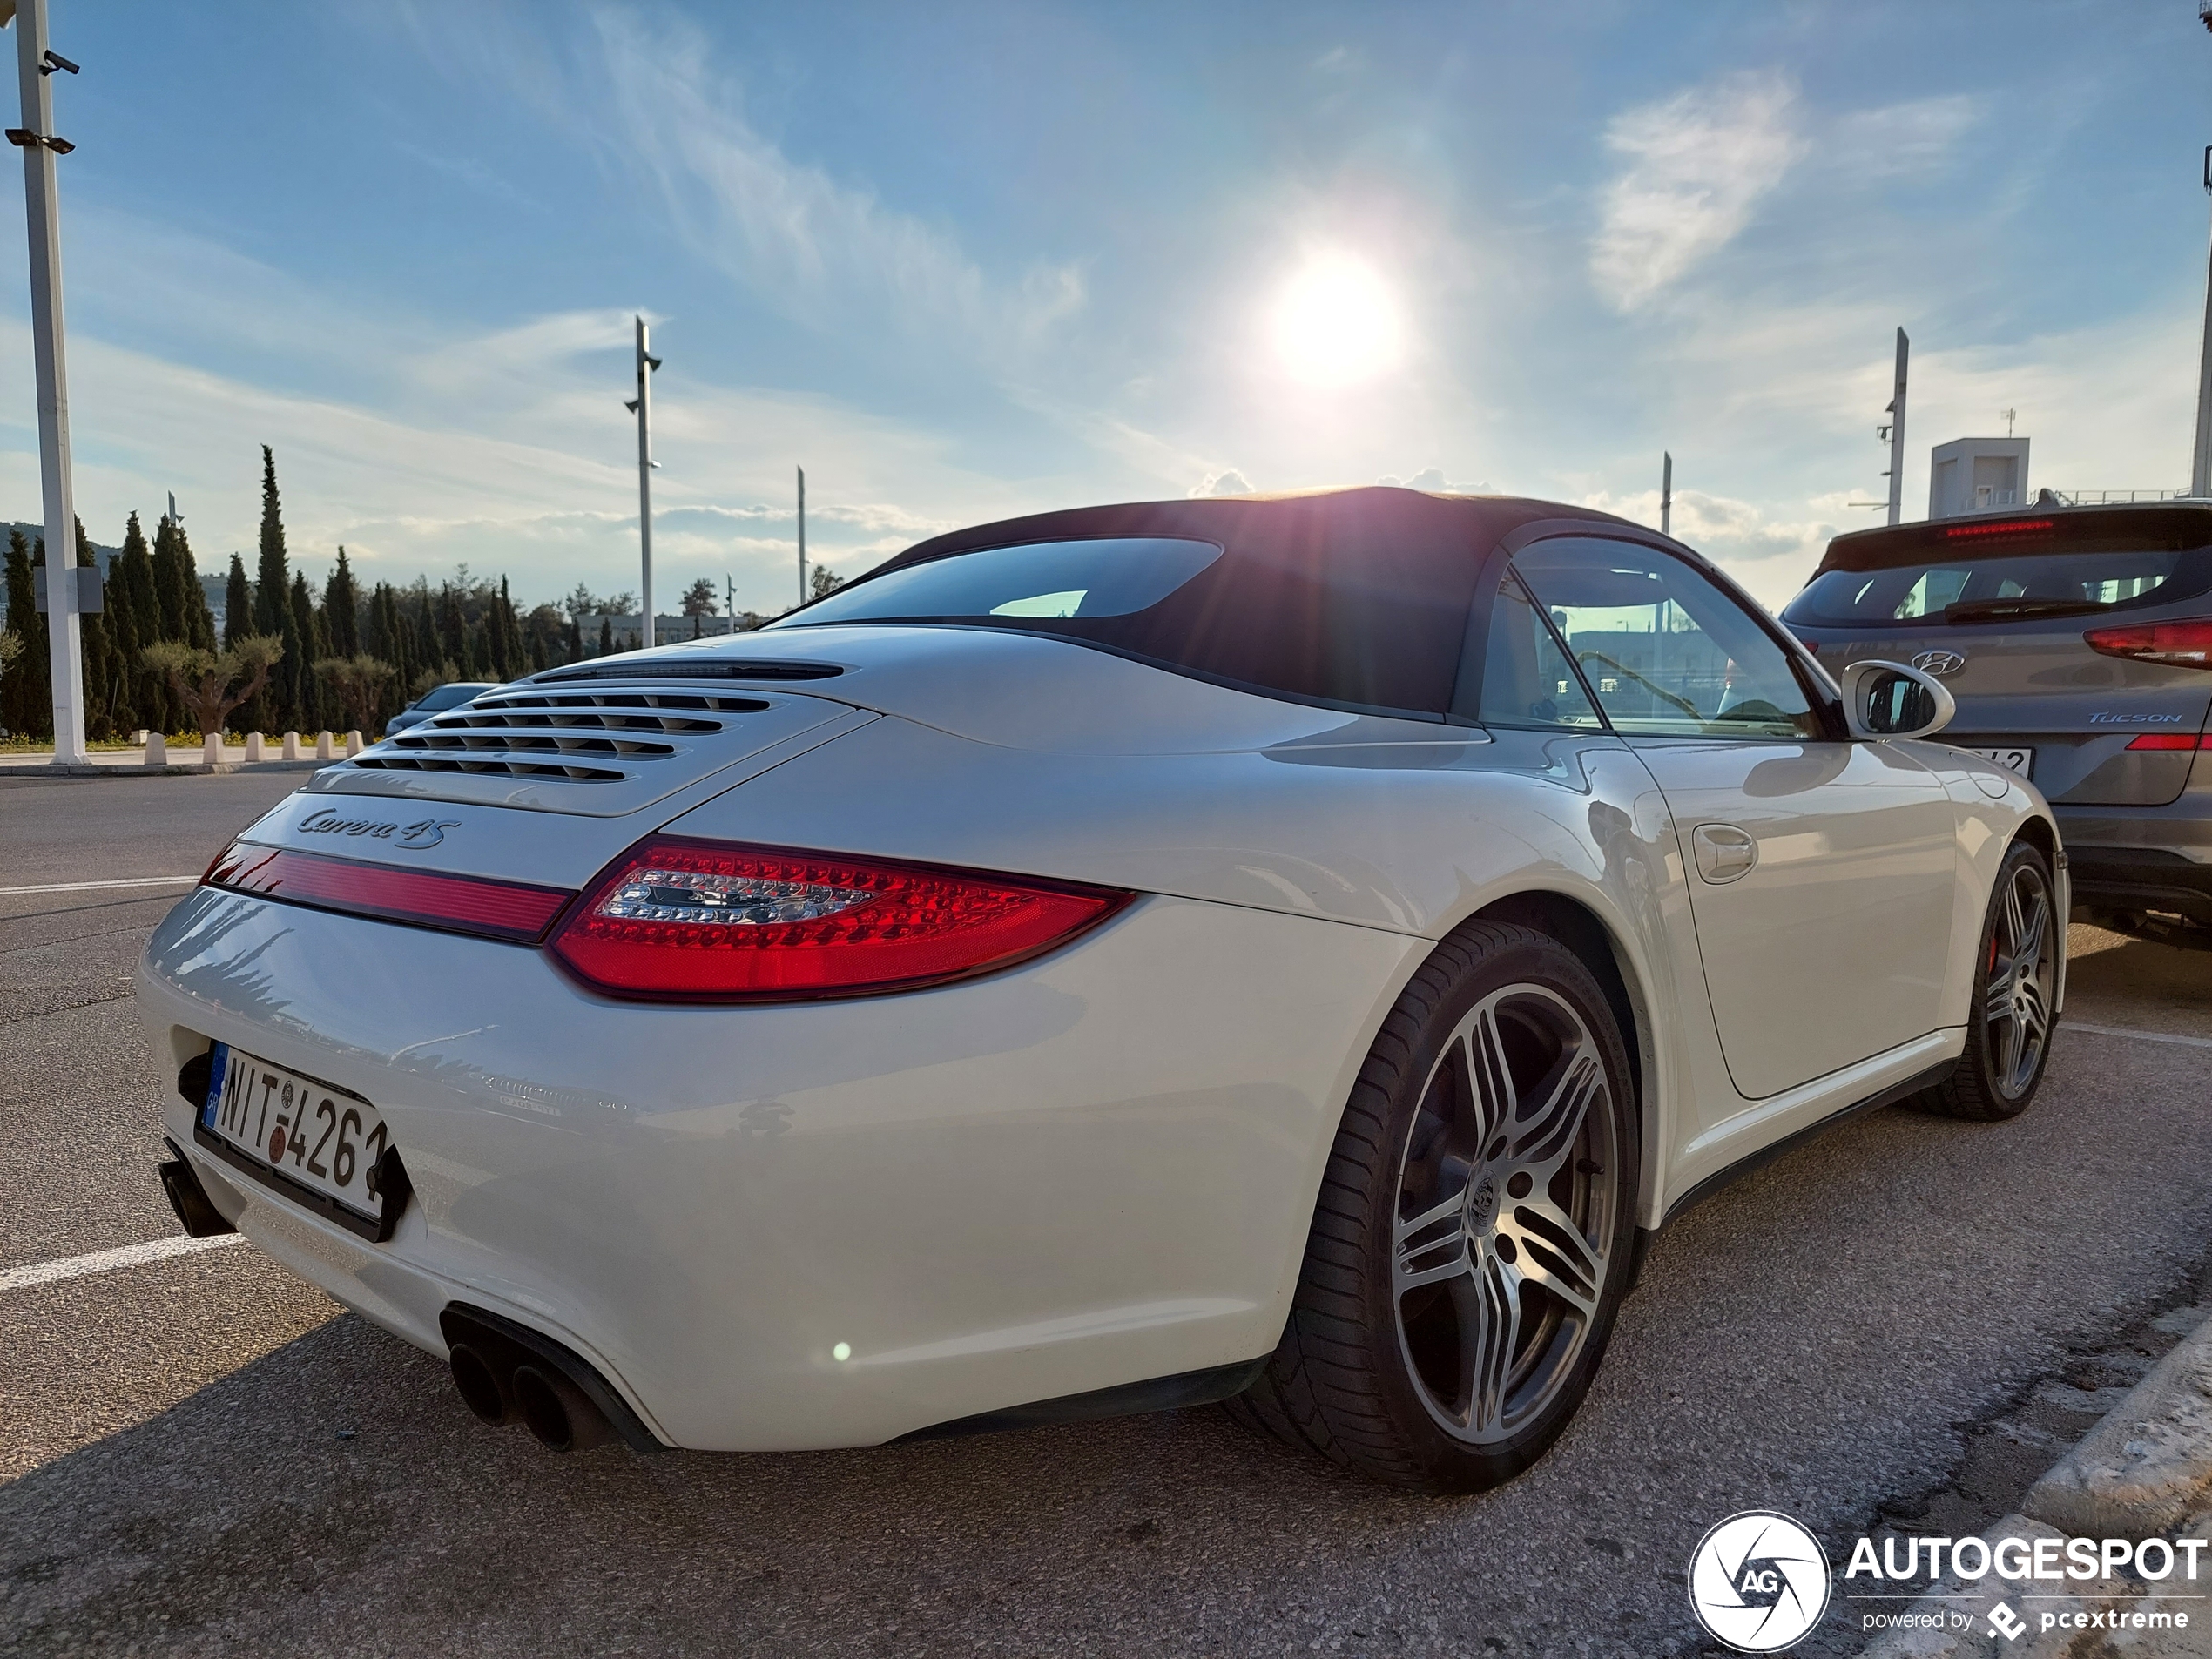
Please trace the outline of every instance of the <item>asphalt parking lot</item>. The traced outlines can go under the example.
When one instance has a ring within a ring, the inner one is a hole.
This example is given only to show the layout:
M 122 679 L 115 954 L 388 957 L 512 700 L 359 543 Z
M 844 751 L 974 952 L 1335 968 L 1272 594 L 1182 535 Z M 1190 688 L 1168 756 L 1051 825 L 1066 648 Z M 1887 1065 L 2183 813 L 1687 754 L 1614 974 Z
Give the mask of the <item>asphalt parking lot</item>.
M 2212 957 L 2077 929 L 2069 1017 L 2038 1105 L 2014 1124 L 1976 1127 L 1893 1109 L 1857 1121 L 1739 1183 L 1666 1234 L 1627 1309 L 1595 1394 L 1556 1452 L 1511 1487 L 1474 1499 L 1412 1498 L 1365 1486 L 1244 1433 L 1215 1410 L 862 1452 L 748 1457 L 599 1452 L 563 1459 L 469 1419 L 437 1362 L 367 1325 L 239 1244 L 0 1292 L 0 1649 L 10 1653 L 771 1653 L 1649 1655 L 1702 1650 L 1681 1587 L 1689 1552 L 1709 1525 L 1748 1506 L 1785 1509 L 1833 1539 L 1865 1530 L 1883 1501 L 1926 1487 L 1959 1462 L 1968 1427 L 2114 1332 L 2188 1294 L 2212 1237 L 2212 1049 L 2128 1034 L 2212 1037 Z M 162 1079 L 138 1034 L 129 977 L 149 931 L 186 884 L 0 894 L 0 1272 L 177 1234 L 155 1180 Z M 0 889 L 195 875 L 233 831 L 300 779 L 243 775 L 0 784 Z

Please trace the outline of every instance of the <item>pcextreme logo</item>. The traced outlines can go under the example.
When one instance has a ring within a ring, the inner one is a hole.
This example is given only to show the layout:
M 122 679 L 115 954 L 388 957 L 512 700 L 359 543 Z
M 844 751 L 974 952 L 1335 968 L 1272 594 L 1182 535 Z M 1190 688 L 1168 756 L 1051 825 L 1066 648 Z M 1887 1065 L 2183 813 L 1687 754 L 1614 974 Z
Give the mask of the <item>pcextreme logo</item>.
M 1817 1625 L 1827 1608 L 1831 1585 L 1831 1567 L 1818 1540 L 1797 1521 L 1776 1512 L 1753 1510 L 1730 1516 L 1710 1530 L 1693 1553 L 1689 1571 L 1689 1596 L 1697 1618 L 1710 1635 L 1737 1651 L 1757 1654 L 1774 1653 L 1794 1645 Z

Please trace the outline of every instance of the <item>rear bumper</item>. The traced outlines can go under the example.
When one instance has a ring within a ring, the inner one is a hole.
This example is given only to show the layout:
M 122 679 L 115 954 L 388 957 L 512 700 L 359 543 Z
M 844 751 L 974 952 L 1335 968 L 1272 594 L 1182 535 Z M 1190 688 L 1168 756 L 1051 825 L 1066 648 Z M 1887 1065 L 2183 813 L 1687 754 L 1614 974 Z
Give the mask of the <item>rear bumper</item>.
M 2212 927 L 2212 791 L 2192 789 L 2171 804 L 2156 807 L 2053 807 L 2068 852 L 2074 902 L 2131 912 L 2155 910 L 2178 914 Z
M 384 1111 L 415 1190 L 388 1244 L 359 1238 L 232 1170 L 192 1143 L 192 1104 L 172 1095 L 166 1121 L 217 1208 L 273 1258 L 418 1346 L 443 1354 L 439 1312 L 457 1300 L 523 1322 L 583 1356 L 665 1443 L 704 1449 L 771 1450 L 876 1443 L 955 1420 L 1252 1359 L 1275 1346 L 1296 1281 L 1316 1191 L 1352 1072 L 1423 941 L 1379 930 L 1192 900 L 1149 898 L 1066 950 L 998 976 L 900 996 L 779 1007 L 682 1008 L 614 1003 L 581 991 L 536 951 L 200 889 L 158 929 L 139 975 L 143 1015 L 171 1072 L 210 1036 L 361 1094 Z

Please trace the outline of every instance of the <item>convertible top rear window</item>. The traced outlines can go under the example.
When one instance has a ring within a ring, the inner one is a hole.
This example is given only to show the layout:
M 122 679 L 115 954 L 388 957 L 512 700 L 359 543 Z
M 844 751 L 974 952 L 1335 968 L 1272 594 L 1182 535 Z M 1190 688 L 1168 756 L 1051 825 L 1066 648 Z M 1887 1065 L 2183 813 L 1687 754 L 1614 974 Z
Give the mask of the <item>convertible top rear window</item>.
M 1042 516 L 927 542 L 830 597 L 779 620 L 778 629 L 850 623 L 934 622 L 1052 635 L 1111 650 L 1206 678 L 1331 705 L 1441 718 L 1450 708 L 1480 568 L 1501 531 L 1535 516 L 1532 503 L 1445 498 L 1379 488 L 1315 496 L 1151 503 Z

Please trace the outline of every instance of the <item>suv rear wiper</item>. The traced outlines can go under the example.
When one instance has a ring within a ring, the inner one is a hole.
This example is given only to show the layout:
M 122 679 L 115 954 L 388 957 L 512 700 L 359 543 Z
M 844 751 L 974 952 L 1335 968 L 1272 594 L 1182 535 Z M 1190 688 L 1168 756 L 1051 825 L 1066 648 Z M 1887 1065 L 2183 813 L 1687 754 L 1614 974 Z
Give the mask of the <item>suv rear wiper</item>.
M 1944 608 L 1941 619 L 1949 625 L 2086 614 L 2109 608 L 2097 601 L 2059 599 L 2008 598 L 1952 604 Z

